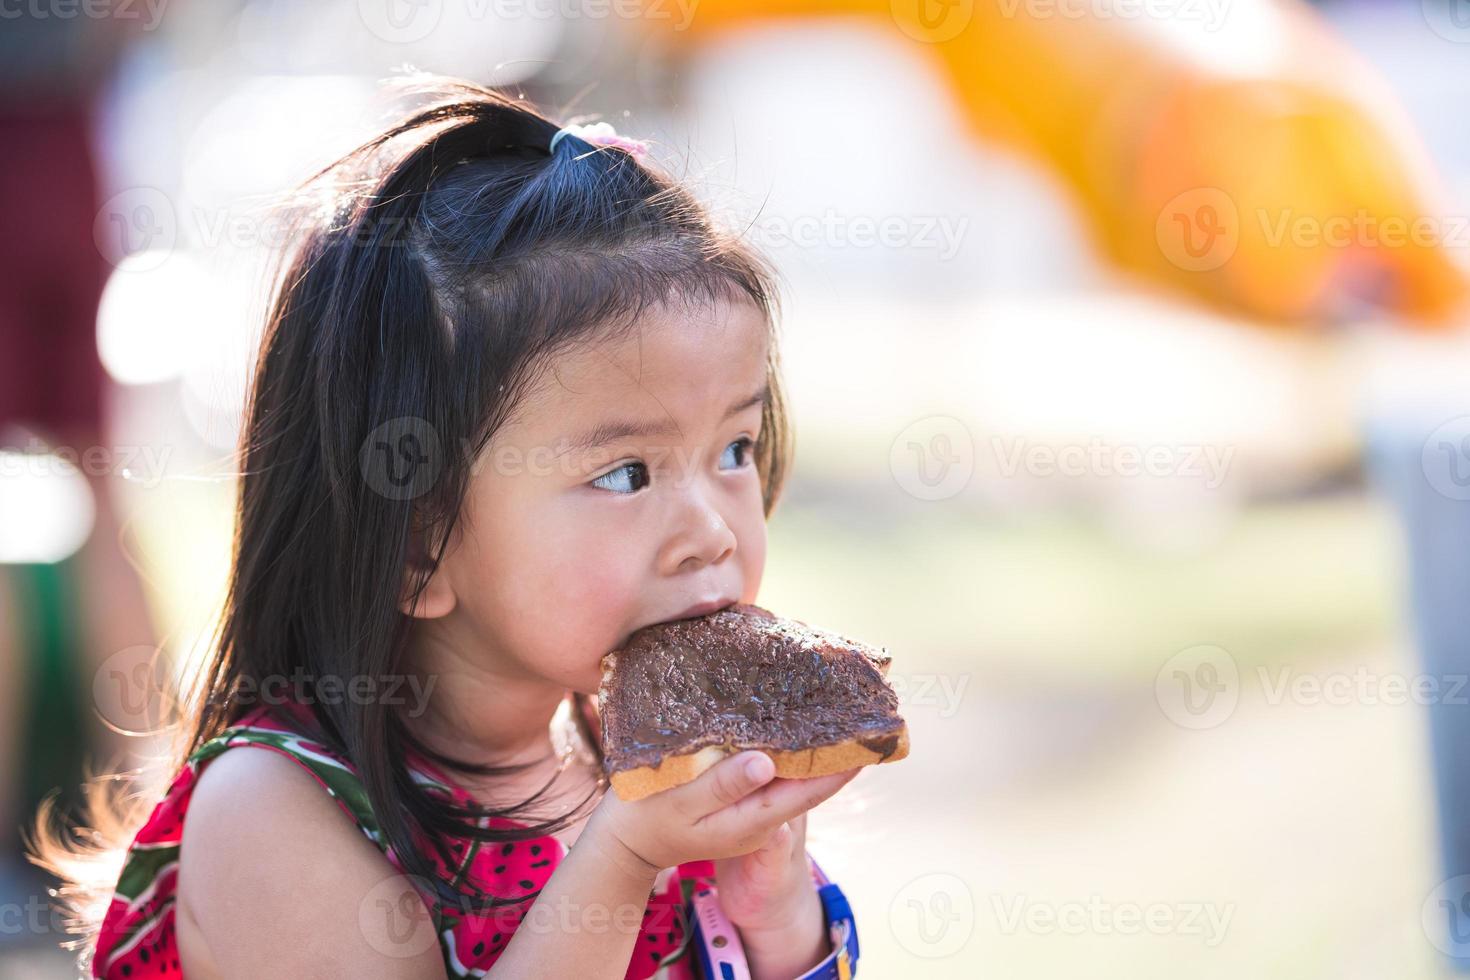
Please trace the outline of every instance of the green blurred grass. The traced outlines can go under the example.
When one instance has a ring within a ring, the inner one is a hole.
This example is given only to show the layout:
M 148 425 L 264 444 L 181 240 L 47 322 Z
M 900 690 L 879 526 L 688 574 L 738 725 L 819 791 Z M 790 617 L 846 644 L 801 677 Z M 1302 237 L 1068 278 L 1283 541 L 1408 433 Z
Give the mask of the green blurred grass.
M 774 513 L 762 601 L 783 613 L 888 646 L 896 661 L 921 669 L 990 666 L 1072 672 L 1105 680 L 1151 675 L 1171 653 L 1204 642 L 1225 647 L 1243 667 L 1293 660 L 1304 652 L 1379 644 L 1393 636 L 1399 611 L 1398 544 L 1390 513 L 1367 497 L 1345 496 L 1256 506 L 1243 510 L 1213 543 L 1189 554 L 1163 553 L 1131 545 L 1095 520 L 1066 514 L 1011 522 L 940 503 L 861 508 L 795 503 Z
M 1417 706 L 1269 704 L 1254 684 L 1244 684 L 1239 710 L 1218 729 L 1191 732 L 1168 723 L 1153 702 L 1153 677 L 1169 655 L 1199 643 L 1223 645 L 1243 669 L 1292 663 L 1322 674 L 1363 668 L 1382 676 L 1412 672 L 1414 655 L 1402 645 L 1399 543 L 1391 512 L 1370 498 L 1345 494 L 1251 506 L 1226 523 L 1211 542 L 1188 553 L 1151 550 L 1082 515 L 1058 513 L 1012 521 L 961 506 L 884 498 L 818 504 L 800 496 L 774 514 L 762 601 L 778 611 L 888 646 L 898 671 L 983 674 L 954 718 L 910 708 L 914 752 L 891 770 L 864 773 L 860 805 L 835 799 L 817 825 L 831 834 L 821 840 L 862 912 L 866 968 L 880 976 L 1171 978 L 1436 978 L 1444 975 L 1419 923 L 1420 906 L 1436 879 L 1427 747 Z M 1112 902 L 1210 901 L 1235 912 L 1225 942 L 1212 949 L 1196 937 L 1004 932 L 992 910 L 992 901 L 1081 902 L 1094 894 Z M 974 898 L 973 935 L 953 955 L 924 960 L 896 939 L 894 897 L 916 875 L 937 872 L 959 874 Z M 876 863 L 869 856 L 895 834 L 905 843 Z M 1096 724 L 1075 721 L 1096 707 Z

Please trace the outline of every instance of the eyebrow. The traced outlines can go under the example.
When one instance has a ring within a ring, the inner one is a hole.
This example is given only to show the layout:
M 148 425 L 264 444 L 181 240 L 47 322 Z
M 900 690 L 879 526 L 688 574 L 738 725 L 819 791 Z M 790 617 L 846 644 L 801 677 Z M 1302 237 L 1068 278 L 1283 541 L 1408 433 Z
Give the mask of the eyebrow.
M 600 424 L 585 432 L 564 440 L 564 448 L 558 455 L 595 449 L 623 438 L 671 435 L 677 427 L 670 421 L 622 420 L 612 420 Z M 763 404 L 770 398 L 770 387 L 768 382 L 751 395 L 738 401 L 727 409 L 722 422 L 754 406 Z

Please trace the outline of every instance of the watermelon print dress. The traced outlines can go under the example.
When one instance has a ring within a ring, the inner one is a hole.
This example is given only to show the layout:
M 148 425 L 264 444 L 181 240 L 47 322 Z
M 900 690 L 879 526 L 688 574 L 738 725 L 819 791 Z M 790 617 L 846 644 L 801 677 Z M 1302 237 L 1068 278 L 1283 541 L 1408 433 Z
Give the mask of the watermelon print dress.
M 182 975 L 175 931 L 175 903 L 180 843 L 191 794 L 205 765 L 228 749 L 248 745 L 279 752 L 306 769 L 396 868 L 402 865 L 382 839 L 359 777 L 347 760 L 302 736 L 306 726 L 287 724 L 268 706 L 261 706 L 194 751 L 131 844 L 100 931 L 91 965 L 92 977 L 122 980 Z M 661 873 L 651 894 L 625 980 L 697 980 L 698 969 L 684 910 L 700 880 L 713 881 L 713 861 L 686 862 Z M 524 895 L 542 888 L 565 855 L 565 846 L 553 835 L 505 843 L 459 840 L 450 849 L 461 858 L 452 872 L 440 865 L 440 871 L 458 883 L 469 880 L 496 897 Z M 448 977 L 481 977 L 495 963 L 535 898 L 477 913 L 436 902 L 419 889 L 434 921 Z M 410 775 L 418 782 L 463 804 L 471 797 L 435 766 L 421 759 L 413 764 Z M 482 818 L 481 827 L 525 827 L 510 818 Z M 279 707 L 288 717 L 309 709 L 288 703 Z

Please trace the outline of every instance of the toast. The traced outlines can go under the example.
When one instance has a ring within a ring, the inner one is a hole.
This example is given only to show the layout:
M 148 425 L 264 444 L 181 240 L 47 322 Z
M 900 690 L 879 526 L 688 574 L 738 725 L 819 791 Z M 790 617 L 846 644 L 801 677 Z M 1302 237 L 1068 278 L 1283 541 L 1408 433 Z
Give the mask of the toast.
M 598 700 L 604 767 L 614 791 L 624 800 L 635 800 L 690 781 L 728 754 L 758 748 L 774 759 L 777 777 L 813 777 L 907 757 L 909 747 L 908 727 L 898 712 L 898 697 L 885 679 L 892 658 L 884 651 L 745 603 L 702 616 L 653 625 L 636 631 L 622 648 L 604 655 Z

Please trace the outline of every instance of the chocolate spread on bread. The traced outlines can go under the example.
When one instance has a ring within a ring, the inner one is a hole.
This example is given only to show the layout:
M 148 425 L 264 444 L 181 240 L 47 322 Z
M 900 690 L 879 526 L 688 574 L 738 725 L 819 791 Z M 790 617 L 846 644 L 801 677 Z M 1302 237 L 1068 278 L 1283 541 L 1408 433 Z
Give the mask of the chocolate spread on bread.
M 657 764 L 667 755 L 691 752 L 710 745 L 794 751 L 853 740 L 886 758 L 896 750 L 904 723 L 898 712 L 898 697 L 881 674 L 890 659 L 886 653 L 796 621 L 779 618 L 757 606 L 737 605 L 706 616 L 654 625 L 635 632 L 624 647 L 614 653 L 616 667 L 605 684 L 601 721 L 605 768 L 608 773 Z

